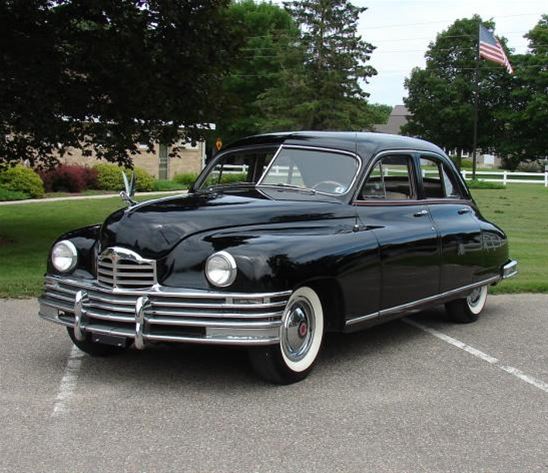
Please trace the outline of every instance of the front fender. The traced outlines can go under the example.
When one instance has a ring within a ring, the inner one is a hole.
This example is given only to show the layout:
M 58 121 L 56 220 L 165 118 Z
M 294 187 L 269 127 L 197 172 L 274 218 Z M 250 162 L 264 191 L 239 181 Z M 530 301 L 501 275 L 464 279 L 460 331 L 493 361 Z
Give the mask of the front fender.
M 238 274 L 234 283 L 226 290 L 247 292 L 252 291 L 268 292 L 291 289 L 306 281 L 320 277 L 336 277 L 346 270 L 346 259 L 352 252 L 352 242 L 357 239 L 352 229 L 354 221 L 350 219 L 339 219 L 328 223 L 304 224 L 297 223 L 290 227 L 285 224 L 232 229 L 204 233 L 192 236 L 183 241 L 165 258 L 160 262 L 159 272 L 163 275 L 162 284 L 169 286 L 205 289 L 213 289 L 204 274 L 205 262 L 211 254 L 223 250 L 230 252 L 236 260 L 238 268 Z
M 47 268 L 47 274 L 55 274 L 66 275 L 66 273 L 59 273 L 53 266 L 51 262 L 51 253 L 54 245 L 61 240 L 69 240 L 74 244 L 78 252 L 78 261 L 76 266 L 71 274 L 77 277 L 87 278 L 94 277 L 98 238 L 101 225 L 97 224 L 80 228 L 66 233 L 57 238 L 50 248 L 48 253 Z

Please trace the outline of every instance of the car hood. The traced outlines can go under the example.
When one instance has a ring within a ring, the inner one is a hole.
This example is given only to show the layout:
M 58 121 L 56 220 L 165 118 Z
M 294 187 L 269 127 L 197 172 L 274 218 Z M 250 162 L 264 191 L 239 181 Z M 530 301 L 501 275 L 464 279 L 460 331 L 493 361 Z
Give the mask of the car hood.
M 129 208 L 117 211 L 109 216 L 101 227 L 100 236 L 100 245 L 102 249 L 112 246 L 119 246 L 129 248 L 148 258 L 158 258 L 166 254 L 185 238 L 196 233 L 232 227 L 239 227 L 251 225 L 270 224 L 350 217 L 354 215 L 353 208 L 338 201 L 318 201 L 319 196 L 307 196 L 301 192 L 283 191 L 283 200 L 274 199 L 272 194 L 255 189 L 248 189 L 244 191 L 196 193 L 144 202 Z

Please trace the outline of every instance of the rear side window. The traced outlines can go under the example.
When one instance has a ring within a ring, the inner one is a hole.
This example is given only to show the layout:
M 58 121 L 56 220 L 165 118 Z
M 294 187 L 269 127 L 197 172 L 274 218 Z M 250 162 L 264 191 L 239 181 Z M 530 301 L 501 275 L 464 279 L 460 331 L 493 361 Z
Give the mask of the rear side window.
M 390 156 L 385 156 L 378 160 L 369 174 L 363 186 L 359 195 L 359 199 L 363 200 L 372 199 L 399 200 L 405 200 L 413 198 L 413 184 L 412 161 L 410 156 L 404 155 L 394 155 Z
M 424 194 L 426 198 L 461 198 L 461 196 L 451 170 L 446 167 L 440 160 L 428 157 L 420 157 L 420 173 L 421 171 Z

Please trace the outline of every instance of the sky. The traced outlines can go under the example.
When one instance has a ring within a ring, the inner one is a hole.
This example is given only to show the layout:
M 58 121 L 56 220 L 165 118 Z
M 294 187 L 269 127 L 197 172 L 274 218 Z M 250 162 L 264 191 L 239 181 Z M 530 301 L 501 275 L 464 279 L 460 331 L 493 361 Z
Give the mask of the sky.
M 477 13 L 484 19 L 493 18 L 496 24 L 495 35 L 508 38 L 508 45 L 516 53 L 525 53 L 527 49 L 527 40 L 522 36 L 538 22 L 543 13 L 548 13 L 548 2 L 531 0 L 461 0 L 457 1 L 439 0 L 353 0 L 353 4 L 369 8 L 360 18 L 359 31 L 363 38 L 377 47 L 372 55 L 370 64 L 376 68 L 379 74 L 363 87 L 370 95 L 369 102 L 393 105 L 402 104 L 406 92 L 403 84 L 406 77 L 415 66 L 425 67 L 424 55 L 430 41 L 434 40 L 437 33 L 442 31 L 459 18 L 470 17 Z

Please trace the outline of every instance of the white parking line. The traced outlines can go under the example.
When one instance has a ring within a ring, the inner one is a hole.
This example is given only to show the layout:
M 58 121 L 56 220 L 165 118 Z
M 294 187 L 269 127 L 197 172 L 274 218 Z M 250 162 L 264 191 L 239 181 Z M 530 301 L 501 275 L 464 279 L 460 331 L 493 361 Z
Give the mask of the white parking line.
M 508 373 L 513 375 L 537 388 L 542 390 L 548 393 L 548 383 L 528 375 L 516 368 L 510 366 L 502 365 L 498 359 L 487 354 L 460 341 L 432 328 L 410 319 L 402 319 L 403 322 L 422 330 L 436 337 L 441 340 L 467 352 L 480 359 L 495 366 Z
M 53 410 L 51 414 L 52 418 L 67 411 L 67 403 L 70 399 L 76 387 L 82 358 L 84 355 L 74 344 L 69 355 L 62 379 L 60 383 L 59 390 L 54 403 Z

